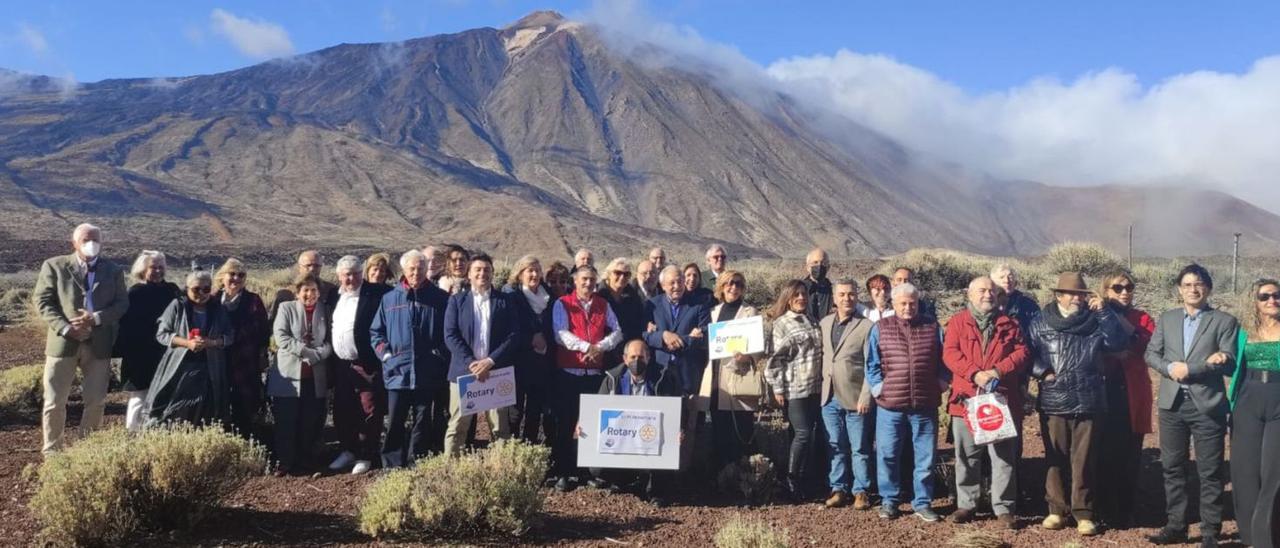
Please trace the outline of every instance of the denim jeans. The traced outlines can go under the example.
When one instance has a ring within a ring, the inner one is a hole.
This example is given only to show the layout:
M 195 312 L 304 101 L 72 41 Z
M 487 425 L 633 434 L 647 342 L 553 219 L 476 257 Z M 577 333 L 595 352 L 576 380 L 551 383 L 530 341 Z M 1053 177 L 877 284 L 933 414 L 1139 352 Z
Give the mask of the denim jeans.
M 876 434 L 878 461 L 878 484 L 883 506 L 896 506 L 900 503 L 901 489 L 899 482 L 899 457 L 903 444 L 909 441 L 913 444 L 914 462 L 912 507 L 916 509 L 927 508 L 931 505 L 933 482 L 932 470 L 937 429 L 936 409 L 897 411 L 881 408 L 876 410 Z
M 847 410 L 833 397 L 821 410 L 822 418 L 827 435 L 830 452 L 830 468 L 828 476 L 831 493 L 838 491 L 850 494 L 866 493 L 869 489 L 871 484 L 871 469 L 875 428 L 875 407 L 866 415 L 860 415 L 855 411 Z

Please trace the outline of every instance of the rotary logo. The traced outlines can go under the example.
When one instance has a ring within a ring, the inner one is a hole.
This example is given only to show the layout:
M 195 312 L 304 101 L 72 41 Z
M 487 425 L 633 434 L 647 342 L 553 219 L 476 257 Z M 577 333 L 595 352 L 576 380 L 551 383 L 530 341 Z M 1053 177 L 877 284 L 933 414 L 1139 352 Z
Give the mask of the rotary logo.
M 647 443 L 654 441 L 657 437 L 657 429 L 651 425 L 645 425 L 639 429 L 639 436 L 642 441 Z
M 1000 429 L 1004 422 L 1005 418 L 998 406 L 989 404 L 979 405 L 977 411 L 978 425 L 982 430 L 992 431 Z
M 509 396 L 514 393 L 515 389 L 514 384 L 510 381 L 504 380 L 499 383 L 497 387 L 497 394 L 500 396 L 505 397 Z

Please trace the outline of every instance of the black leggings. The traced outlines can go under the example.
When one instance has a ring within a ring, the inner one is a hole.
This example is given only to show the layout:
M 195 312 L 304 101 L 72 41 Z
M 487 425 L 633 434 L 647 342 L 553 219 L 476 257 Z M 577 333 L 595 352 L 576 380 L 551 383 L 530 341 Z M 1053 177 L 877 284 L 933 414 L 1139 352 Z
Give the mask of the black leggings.
M 1263 383 L 1246 380 L 1233 412 L 1233 427 L 1231 435 L 1231 471 L 1236 517 L 1242 543 L 1253 546 L 1271 546 L 1271 528 L 1267 526 L 1269 519 L 1277 519 L 1266 514 L 1277 512 L 1273 502 L 1280 487 L 1280 383 Z M 1262 500 L 1269 497 L 1273 500 Z
M 788 471 L 788 479 L 798 484 L 802 482 L 805 476 L 812 446 L 814 432 L 819 419 L 820 408 L 818 395 L 812 395 L 806 397 L 786 400 L 786 406 L 787 418 L 790 425 L 792 437 L 789 454 Z

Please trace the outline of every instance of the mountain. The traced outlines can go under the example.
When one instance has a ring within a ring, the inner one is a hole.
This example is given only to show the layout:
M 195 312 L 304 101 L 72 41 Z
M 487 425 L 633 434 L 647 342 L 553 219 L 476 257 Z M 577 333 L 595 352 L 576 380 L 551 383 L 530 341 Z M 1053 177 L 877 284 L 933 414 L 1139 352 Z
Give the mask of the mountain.
M 400 247 L 429 242 L 457 242 L 513 257 L 526 252 L 561 255 L 582 244 L 605 256 L 633 253 L 658 242 L 687 255 L 720 241 L 736 255 L 797 256 L 819 244 L 838 256 L 877 256 L 920 246 L 954 248 L 990 254 L 1034 254 L 1063 239 L 1099 240 L 1115 246 L 1131 223 L 1144 238 L 1143 256 L 1218 252 L 1233 232 L 1246 232 L 1271 245 L 1280 241 L 1280 218 L 1225 194 L 1182 189 L 1072 188 L 989 180 L 920 156 L 869 130 L 802 106 L 786 95 L 734 89 L 695 65 L 648 62 L 644 50 L 623 52 L 601 37 L 600 30 L 538 11 L 503 29 L 484 28 L 388 44 L 348 44 L 219 74 L 181 78 L 110 80 L 68 88 L 55 80 L 1 73 L 0 102 L 0 240 L 63 239 L 75 223 L 90 219 L 122 240 L 192 246 L 208 243 L 258 248 L 316 244 Z M 1170 203 L 1195 204 L 1191 221 L 1166 220 Z

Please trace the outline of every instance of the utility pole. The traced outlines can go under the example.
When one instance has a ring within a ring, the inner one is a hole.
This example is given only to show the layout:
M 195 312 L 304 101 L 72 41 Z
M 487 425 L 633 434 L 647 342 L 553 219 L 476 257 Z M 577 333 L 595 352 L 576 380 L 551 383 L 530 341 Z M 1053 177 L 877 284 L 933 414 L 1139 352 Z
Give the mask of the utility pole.
M 1239 253 L 1239 242 L 1241 233 L 1237 232 L 1233 236 L 1233 248 L 1232 271 L 1232 293 L 1236 294 L 1238 289 L 1237 284 L 1238 263 Z
M 1133 269 L 1133 226 L 1131 223 L 1128 228 L 1128 269 L 1131 273 Z

